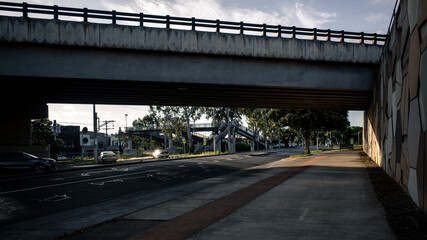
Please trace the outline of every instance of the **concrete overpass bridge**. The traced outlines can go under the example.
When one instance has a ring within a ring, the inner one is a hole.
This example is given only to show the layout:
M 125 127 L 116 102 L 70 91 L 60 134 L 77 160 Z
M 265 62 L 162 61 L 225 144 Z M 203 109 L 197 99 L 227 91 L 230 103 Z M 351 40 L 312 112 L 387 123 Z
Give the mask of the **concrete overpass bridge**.
M 0 2 L 0 79 L 9 86 L 1 88 L 1 101 L 10 118 L 2 120 L 4 136 L 14 135 L 16 139 L 0 138 L 0 146 L 17 146 L 30 145 L 29 122 L 31 118 L 47 117 L 47 103 L 71 103 L 221 106 L 364 110 L 368 107 L 379 60 L 386 35 L 258 24 L 130 13 L 27 4 Z M 12 92 L 14 102 L 9 101 Z
M 365 110 L 364 133 L 364 151 L 408 192 L 419 207 L 427 213 L 427 151 L 427 72 L 427 8 L 426 1 L 397 1 L 387 35 L 348 32 L 325 29 L 315 29 L 235 22 L 86 9 L 0 2 L 0 79 L 4 85 L 0 91 L 0 101 L 4 116 L 0 122 L 0 149 L 26 149 L 31 145 L 30 119 L 47 117 L 47 103 L 67 103 L 185 105 L 295 108 Z

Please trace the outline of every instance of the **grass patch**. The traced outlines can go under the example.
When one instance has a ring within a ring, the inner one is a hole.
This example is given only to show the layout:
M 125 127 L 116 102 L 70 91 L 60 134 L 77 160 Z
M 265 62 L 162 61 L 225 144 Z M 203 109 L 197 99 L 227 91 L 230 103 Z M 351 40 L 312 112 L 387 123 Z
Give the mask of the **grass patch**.
M 65 166 L 76 166 L 87 165 L 96 164 L 96 161 L 92 158 L 84 158 L 83 162 L 80 158 L 75 158 L 71 160 L 61 161 L 57 161 L 58 165 Z
M 302 154 L 294 155 L 290 156 L 290 158 L 303 157 L 310 156 L 313 154 L 309 153 L 311 154 Z
M 179 158 L 189 158 L 200 157 L 216 155 L 230 154 L 231 153 L 227 151 L 225 152 L 218 153 L 212 152 L 205 152 L 198 154 L 182 154 L 170 155 L 169 157 L 170 159 Z

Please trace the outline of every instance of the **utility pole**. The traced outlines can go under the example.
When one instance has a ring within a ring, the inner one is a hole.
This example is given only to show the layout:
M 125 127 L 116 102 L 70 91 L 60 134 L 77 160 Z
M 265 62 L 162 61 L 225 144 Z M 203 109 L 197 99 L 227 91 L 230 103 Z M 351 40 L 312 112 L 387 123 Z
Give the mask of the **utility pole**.
M 127 120 L 128 114 L 125 114 L 125 131 L 127 131 Z
M 100 129 L 105 126 L 105 131 L 106 147 L 108 147 L 109 146 L 108 141 L 108 129 L 112 130 L 113 128 L 114 130 L 114 124 L 112 128 L 108 128 L 108 124 L 113 123 L 116 121 L 114 120 L 106 120 L 102 122 L 104 123 L 100 125 L 99 128 Z
M 316 149 L 319 150 L 319 134 L 317 130 L 316 133 L 316 147 L 317 145 Z
M 264 134 L 265 140 L 265 148 L 267 151 L 268 147 L 267 132 L 267 117 L 266 113 L 267 115 L 265 108 L 264 110 L 265 126 L 265 130 Z
M 94 159 L 96 163 L 97 161 L 98 156 L 98 152 L 97 135 L 97 115 L 95 107 L 95 104 L 93 104 L 93 121 L 94 137 L 93 135 L 94 143 Z
M 122 140 L 121 142 L 122 138 L 121 140 L 122 136 L 121 127 L 119 127 L 119 133 L 118 131 L 119 141 L 119 159 L 121 154 L 122 148 L 121 144 Z
M 214 154 L 216 154 L 216 133 L 217 135 L 216 131 L 213 137 Z M 215 117 L 216 119 L 215 112 L 215 108 L 213 108 L 213 127 L 216 128 L 216 122 Z
M 231 137 L 230 119 L 230 108 L 227 108 L 227 117 L 228 133 L 228 151 L 231 152 L 232 152 L 231 149 L 232 148 L 231 145 L 232 145 L 231 140 L 232 140 Z

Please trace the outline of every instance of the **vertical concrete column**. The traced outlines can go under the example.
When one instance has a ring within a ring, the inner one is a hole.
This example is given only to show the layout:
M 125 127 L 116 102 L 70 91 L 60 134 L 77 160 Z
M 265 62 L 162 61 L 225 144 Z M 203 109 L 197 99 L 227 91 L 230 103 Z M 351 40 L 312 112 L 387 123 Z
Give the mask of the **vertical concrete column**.
M 132 136 L 133 135 L 129 134 L 128 141 L 128 148 L 129 150 L 133 149 L 132 142 Z
M 31 139 L 31 119 L 25 118 L 13 118 L 5 117 L 0 120 L 0 131 L 4 137 L 0 137 L 0 146 L 32 146 Z
M 31 137 L 31 119 L 39 119 L 48 117 L 48 109 L 46 104 L 18 103 L 19 104 L 8 103 L 1 106 L 3 112 L 5 117 L 0 118 L 0 132 L 3 134 L 0 138 L 0 146 L 32 146 Z

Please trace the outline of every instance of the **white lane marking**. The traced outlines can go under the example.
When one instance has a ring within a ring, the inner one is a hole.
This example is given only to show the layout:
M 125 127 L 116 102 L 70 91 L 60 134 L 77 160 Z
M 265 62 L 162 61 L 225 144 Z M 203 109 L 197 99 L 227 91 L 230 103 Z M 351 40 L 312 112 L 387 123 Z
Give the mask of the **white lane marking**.
M 56 202 L 66 200 L 72 198 L 66 195 L 68 194 L 59 195 L 55 194 L 55 195 L 38 201 L 43 202 Z
M 70 182 L 54 184 L 49 185 L 26 188 L 8 191 L 2 192 L 0 192 L 0 195 L 8 194 L 13 193 L 29 191 L 54 187 L 62 186 L 80 183 L 89 182 L 93 182 L 99 180 L 109 179 L 114 178 L 119 178 L 124 176 L 128 176 L 142 174 L 141 172 L 136 172 L 138 173 L 130 173 L 112 176 L 101 177 L 97 178 L 81 180 Z
M 9 214 L 16 210 L 16 207 L 10 206 L 11 204 L 11 202 L 7 202 L 6 199 L 0 198 L 0 211 L 4 211 L 3 210 L 7 212 L 7 214 Z
M 304 219 L 309 209 L 308 208 L 304 208 L 303 212 L 299 218 L 298 220 L 301 221 Z
M 51 178 L 48 180 L 57 181 L 62 181 L 65 179 L 63 178 Z
M 111 180 L 98 182 L 91 182 L 88 184 L 92 185 L 96 185 L 101 186 L 106 184 L 104 183 L 119 182 L 125 182 L 121 179 L 115 179 Z

